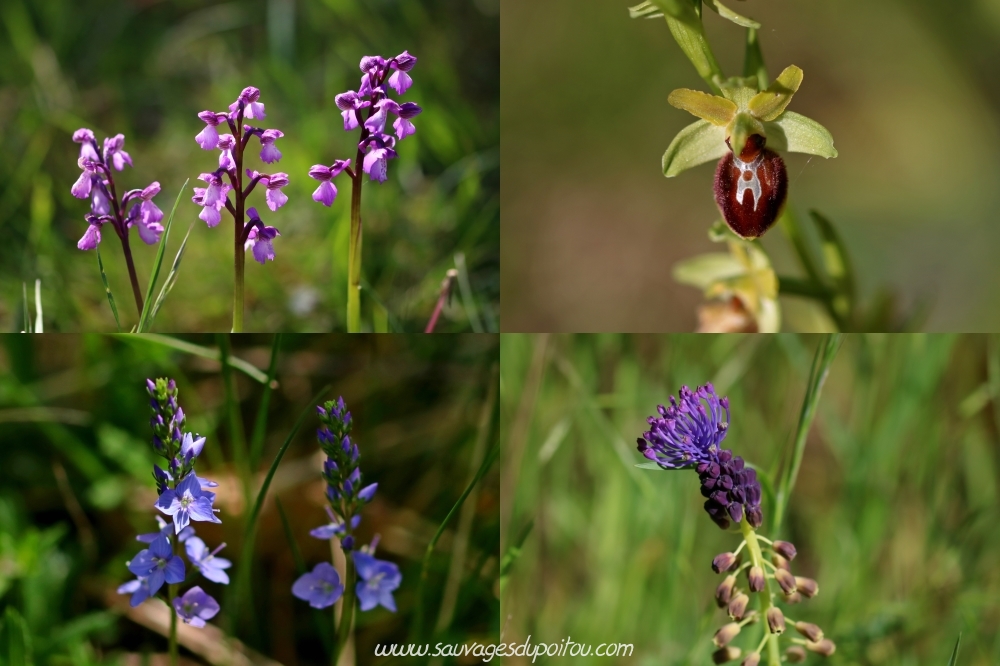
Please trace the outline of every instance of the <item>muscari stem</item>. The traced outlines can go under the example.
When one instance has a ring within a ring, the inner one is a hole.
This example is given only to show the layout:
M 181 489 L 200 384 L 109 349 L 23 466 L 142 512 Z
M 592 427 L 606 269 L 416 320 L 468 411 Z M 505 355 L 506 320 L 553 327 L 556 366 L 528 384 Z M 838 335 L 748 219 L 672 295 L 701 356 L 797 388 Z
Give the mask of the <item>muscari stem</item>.
M 347 332 L 360 332 L 360 289 L 362 246 L 361 198 L 362 186 L 362 170 L 358 168 L 352 182 L 350 233 L 348 271 L 347 320 Z M 358 159 L 355 163 L 360 166 L 362 160 Z
M 765 577 L 764 589 L 758 593 L 760 597 L 761 606 L 760 611 L 763 631 L 766 636 L 767 650 L 767 666 L 780 666 L 781 660 L 777 634 L 769 633 L 766 617 L 767 611 L 772 607 L 772 603 L 769 580 Z M 763 570 L 763 558 L 756 534 L 745 518 L 740 523 L 742 531 L 753 566 L 758 566 Z
M 355 572 L 353 559 L 350 552 L 346 552 L 345 587 L 339 630 L 336 626 L 336 619 L 334 619 L 336 633 L 335 642 L 331 666 L 337 666 L 339 660 L 348 641 L 351 630 L 355 600 Z M 336 617 L 334 609 L 334 618 Z

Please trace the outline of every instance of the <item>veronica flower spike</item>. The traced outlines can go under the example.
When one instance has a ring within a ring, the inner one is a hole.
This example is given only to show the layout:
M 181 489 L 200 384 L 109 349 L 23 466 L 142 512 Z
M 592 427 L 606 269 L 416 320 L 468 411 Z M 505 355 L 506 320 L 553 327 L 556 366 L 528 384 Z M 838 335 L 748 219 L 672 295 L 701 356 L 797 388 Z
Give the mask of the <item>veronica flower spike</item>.
M 123 170 L 126 165 L 132 166 L 132 158 L 124 149 L 125 136 L 121 134 L 105 139 L 100 147 L 93 132 L 85 127 L 73 133 L 73 141 L 81 145 L 77 164 L 82 172 L 69 191 L 78 199 L 90 199 L 92 209 L 84 216 L 88 226 L 76 246 L 82 250 L 96 250 L 102 239 L 102 227 L 109 223 L 121 241 L 137 310 L 140 316 L 143 309 L 143 297 L 136 272 L 130 245 L 129 232 L 135 226 L 142 241 L 150 245 L 156 244 L 163 232 L 162 219 L 164 214 L 152 200 L 160 191 L 160 184 L 155 181 L 145 188 L 129 190 L 119 198 L 113 172 Z
M 159 597 L 175 611 L 169 635 L 171 666 L 177 664 L 177 620 L 200 628 L 220 611 L 219 603 L 200 587 L 193 587 L 180 597 L 178 587 L 185 582 L 186 569 L 181 555 L 186 555 L 189 562 L 206 580 L 220 584 L 229 584 L 229 576 L 225 570 L 231 567 L 231 561 L 217 556 L 225 543 L 212 550 L 196 534 L 190 521 L 221 522 L 213 505 L 217 495 L 207 488 L 215 488 L 219 484 L 199 477 L 194 470 L 207 439 L 185 430 L 186 417 L 177 400 L 177 387 L 174 379 L 148 379 L 145 388 L 150 400 L 153 451 L 165 461 L 153 466 L 152 474 L 159 496 L 155 506 L 170 522 L 157 515 L 158 531 L 137 535 L 136 540 L 149 546 L 138 552 L 126 565 L 137 578 L 121 585 L 117 593 L 130 595 L 130 604 L 135 607 L 150 598 Z
M 266 175 L 246 167 L 246 151 L 251 140 L 256 137 L 260 145 L 260 160 L 267 164 L 277 163 L 282 155 L 275 142 L 285 135 L 280 130 L 244 124 L 245 120 L 262 120 L 267 116 L 257 88 L 250 86 L 242 90 L 227 112 L 203 111 L 197 115 L 206 126 L 195 136 L 196 143 L 204 150 L 219 149 L 218 167 L 215 171 L 202 174 L 199 178 L 207 183 L 206 188 L 195 188 L 192 201 L 203 209 L 198 215 L 210 228 L 220 224 L 223 209 L 227 210 L 234 222 L 234 269 L 233 332 L 242 332 L 244 325 L 245 252 L 253 249 L 254 258 L 262 265 L 275 258 L 272 241 L 280 234 L 275 227 L 264 226 L 253 207 L 247 207 L 247 201 L 259 182 L 266 189 L 265 202 L 272 211 L 276 211 L 289 200 L 280 189 L 288 184 L 288 174 L 281 172 Z M 230 133 L 219 134 L 217 127 L 224 123 L 228 126 Z
M 788 644 L 784 659 L 790 662 L 804 661 L 806 650 L 825 656 L 833 655 L 836 646 L 817 625 L 789 619 L 777 603 L 795 604 L 818 593 L 819 585 L 814 579 L 792 575 L 790 562 L 797 556 L 797 550 L 791 542 L 768 539 L 758 533 L 764 521 L 761 505 L 761 486 L 754 469 L 721 445 L 730 430 L 730 406 L 727 398 L 718 396 L 710 383 L 693 390 L 682 386 L 677 399 L 671 397 L 669 406 L 659 405 L 658 414 L 647 419 L 649 429 L 637 439 L 638 449 L 650 462 L 640 466 L 670 470 L 693 469 L 698 473 L 706 512 L 720 528 L 727 529 L 734 523 L 740 527 L 742 542 L 733 550 L 713 557 L 711 567 L 714 572 L 725 576 L 715 591 L 715 600 L 719 608 L 725 608 L 728 618 L 713 636 L 713 662 L 719 664 L 742 659 L 741 666 L 779 666 L 783 660 L 780 642 L 787 625 L 794 627 L 803 638 L 783 637 Z M 732 644 L 746 627 L 761 619 L 759 633 L 743 649 Z M 391 583 L 391 570 L 378 569 L 385 572 L 368 595 L 369 600 L 383 594 Z M 747 561 L 743 563 L 739 555 L 746 549 Z M 756 598 L 758 608 L 751 609 L 752 597 Z
M 314 165 L 309 171 L 309 176 L 321 183 L 312 196 L 314 200 L 326 206 L 331 206 L 338 192 L 331 179 L 345 171 L 352 181 L 351 214 L 348 263 L 348 285 L 346 321 L 348 332 L 360 332 L 361 249 L 362 245 L 361 193 L 364 175 L 368 174 L 370 180 L 382 183 L 388 179 L 388 161 L 397 157 L 396 142 L 414 134 L 417 127 L 410 121 L 422 111 L 420 106 L 412 102 L 399 103 L 389 97 L 389 90 L 401 96 L 411 87 L 412 80 L 408 73 L 417 62 L 417 58 L 405 51 L 395 57 L 387 60 L 381 56 L 364 56 L 360 62 L 361 78 L 358 91 L 350 90 L 336 96 L 335 100 L 343 121 L 344 131 L 352 131 L 361 128 L 357 152 L 352 165 L 351 160 L 336 160 L 332 166 Z M 393 124 L 396 137 L 384 133 L 391 116 L 397 117 Z
M 403 580 L 397 564 L 373 557 L 379 540 L 377 535 L 366 545 L 358 547 L 355 533 L 361 521 L 360 510 L 373 499 L 378 487 L 377 483 L 364 483 L 359 464 L 360 455 L 357 443 L 351 438 L 352 418 L 342 399 L 330 401 L 316 408 L 322 425 L 317 432 L 319 443 L 327 457 L 323 466 L 323 478 L 326 484 L 326 513 L 331 521 L 310 531 L 311 536 L 321 539 L 338 540 L 347 562 L 343 578 L 331 563 L 323 562 L 296 580 L 292 588 L 293 595 L 317 609 L 329 608 L 344 596 L 343 609 L 336 639 L 332 663 L 336 664 L 349 635 L 355 605 L 359 603 L 361 611 L 369 611 L 379 605 L 392 612 L 397 611 L 393 594 Z

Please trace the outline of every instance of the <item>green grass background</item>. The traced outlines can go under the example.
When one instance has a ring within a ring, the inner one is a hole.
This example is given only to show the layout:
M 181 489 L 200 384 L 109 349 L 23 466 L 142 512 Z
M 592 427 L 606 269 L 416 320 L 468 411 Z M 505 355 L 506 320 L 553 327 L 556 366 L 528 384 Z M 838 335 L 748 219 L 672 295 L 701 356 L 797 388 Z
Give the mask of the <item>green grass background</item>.
M 320 636 L 332 626 L 330 611 L 315 611 L 289 591 L 298 573 L 273 497 L 280 498 L 307 569 L 330 557 L 329 543 L 309 537 L 309 529 L 327 523 L 315 432 L 319 422 L 308 402 L 322 386 L 332 384 L 323 400 L 343 395 L 351 411 L 365 479 L 380 483 L 375 500 L 365 508 L 358 536 L 363 543 L 380 533 L 379 555 L 398 564 L 403 574 L 395 614 L 380 609 L 358 615 L 355 633 L 357 664 L 391 663 L 373 656 L 376 642 L 405 642 L 416 623 L 418 582 L 427 545 L 475 473 L 473 461 L 483 410 L 496 388 L 497 336 L 283 336 L 260 463 L 252 468 L 250 492 L 255 499 L 262 478 L 304 408 L 308 414 L 278 468 L 259 519 L 256 539 L 248 561 L 242 559 L 247 511 L 242 500 L 240 431 L 250 441 L 263 393 L 262 383 L 235 371 L 229 392 L 218 362 L 135 337 L 7 335 L 0 342 L 0 625 L 11 609 L 26 621 L 35 666 L 165 662 L 166 639 L 121 615 L 114 589 L 131 577 L 124 564 L 141 549 L 134 536 L 155 528 L 153 465 L 145 377 L 176 377 L 189 428 L 209 438 L 198 464 L 199 475 L 218 481 L 222 525 L 199 525 L 198 532 L 212 546 L 227 542 L 221 556 L 234 560 L 229 587 L 197 580 L 223 607 L 212 623 L 268 658 L 287 665 L 330 664 Z M 499 468 L 494 464 L 464 507 L 471 511 L 466 524 L 457 512 L 446 526 L 429 563 L 424 603 L 424 637 L 454 643 L 494 641 L 499 630 L 497 597 Z M 273 337 L 242 335 L 231 338 L 232 355 L 267 372 Z M 446 584 L 460 543 L 465 544 L 450 623 L 439 619 Z M 250 563 L 250 594 L 235 604 L 228 595 Z M 14 666 L 22 662 L 9 661 L 12 625 L 0 629 L 0 661 Z M 229 339 L 202 335 L 183 338 L 208 351 Z M 186 663 L 211 663 L 182 649 Z
M 710 381 L 731 400 L 732 421 L 725 445 L 771 474 L 792 443 L 817 336 L 609 336 L 503 336 L 501 347 L 504 470 L 501 482 L 503 552 L 510 557 L 527 525 L 533 525 L 506 578 L 501 608 L 508 641 L 558 642 L 568 636 L 579 642 L 615 641 L 635 644 L 632 658 L 577 660 L 573 663 L 710 664 L 711 636 L 725 618 L 712 599 L 719 578 L 709 569 L 713 555 L 736 547 L 741 537 L 719 530 L 704 512 L 696 473 L 641 470 L 634 441 L 646 427 L 645 419 L 681 387 Z M 828 664 L 946 665 L 959 632 L 963 635 L 959 665 L 984 666 L 1000 662 L 1000 539 L 997 529 L 1000 399 L 1000 341 L 996 337 L 928 335 L 850 335 L 845 339 L 821 397 L 781 536 L 799 547 L 794 571 L 818 579 L 821 593 L 788 613 L 823 627 L 839 648 Z M 765 494 L 763 534 L 770 536 L 773 507 Z
M 168 266 L 190 225 L 194 225 L 176 286 L 154 325 L 160 331 L 229 331 L 232 311 L 232 221 L 210 230 L 197 216 L 201 209 L 189 200 L 198 175 L 214 168 L 218 153 L 200 150 L 193 137 L 204 126 L 195 114 L 204 109 L 225 110 L 247 84 L 259 87 L 267 110 L 266 126 L 283 130 L 281 161 L 267 168 L 251 150 L 248 167 L 289 173 L 288 203 L 272 214 L 257 190 L 249 200 L 282 235 L 275 244 L 277 259 L 266 266 L 246 262 L 246 330 L 328 331 L 345 329 L 350 181 L 338 179 L 339 197 L 329 210 L 310 199 L 317 182 L 307 177 L 309 166 L 355 155 L 358 132 L 346 133 L 333 96 L 359 85 L 361 55 L 376 53 L 392 56 L 406 49 L 419 58 L 406 99 L 423 106 L 416 135 L 402 143 L 386 184 L 364 184 L 364 278 L 371 288 L 361 307 L 367 330 L 423 330 L 445 273 L 463 253 L 472 299 L 454 298 L 439 327 L 448 331 L 496 330 L 499 313 L 499 1 L 493 0 L 252 0 L 227 2 L 210 0 L 4 0 L 0 8 L 0 231 L 0 330 L 22 330 L 22 284 L 41 279 L 47 331 L 115 331 L 94 254 L 76 249 L 90 204 L 71 197 L 79 146 L 70 140 L 75 128 L 91 127 L 99 139 L 122 132 L 135 166 L 115 175 L 120 192 L 159 180 L 163 189 L 155 201 L 167 214 L 184 180 L 192 179 L 181 200 L 165 258 Z M 138 321 L 119 239 L 107 229 L 100 249 L 126 331 Z M 143 291 L 157 251 L 132 235 L 132 246 Z

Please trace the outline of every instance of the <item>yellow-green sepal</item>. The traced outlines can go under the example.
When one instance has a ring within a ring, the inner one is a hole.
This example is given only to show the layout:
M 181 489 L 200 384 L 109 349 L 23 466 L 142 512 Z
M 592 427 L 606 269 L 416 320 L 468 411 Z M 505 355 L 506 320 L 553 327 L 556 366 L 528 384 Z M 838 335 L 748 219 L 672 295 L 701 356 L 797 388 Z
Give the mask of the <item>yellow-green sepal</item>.
M 838 153 L 834 146 L 831 133 L 823 126 L 810 118 L 794 112 L 786 111 L 775 120 L 763 123 L 768 148 L 779 151 L 788 152 L 797 152 L 820 156 L 826 158 L 837 157 Z
M 668 103 L 676 108 L 687 111 L 693 115 L 718 126 L 726 126 L 732 121 L 737 111 L 737 106 L 734 102 L 722 97 L 690 89 L 678 89 L 671 92 L 667 99 Z
M 749 100 L 748 109 L 755 117 L 763 121 L 771 121 L 776 119 L 785 109 L 800 86 L 803 78 L 803 71 L 795 65 L 790 65 L 763 91 L 758 93 Z
M 724 18 L 742 27 L 753 29 L 760 29 L 761 24 L 753 20 L 743 16 L 730 9 L 717 0 L 703 0 L 703 4 L 711 9 Z
M 726 129 L 725 137 L 730 140 L 730 145 L 734 154 L 739 155 L 747 141 L 748 137 L 754 134 L 765 136 L 765 129 L 763 124 L 759 120 L 748 113 L 737 113 Z
M 725 128 L 713 124 L 705 120 L 699 120 L 680 131 L 675 137 L 664 154 L 662 161 L 663 172 L 666 177 L 673 177 L 690 168 L 704 163 L 717 160 L 724 156 L 728 151 L 725 141 Z

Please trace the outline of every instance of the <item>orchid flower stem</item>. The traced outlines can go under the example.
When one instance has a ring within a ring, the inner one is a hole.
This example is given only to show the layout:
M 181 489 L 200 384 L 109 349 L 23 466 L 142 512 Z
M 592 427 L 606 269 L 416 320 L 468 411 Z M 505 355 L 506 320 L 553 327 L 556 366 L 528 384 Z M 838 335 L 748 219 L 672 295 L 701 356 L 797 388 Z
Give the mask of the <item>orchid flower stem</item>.
M 362 242 L 361 200 L 362 184 L 361 158 L 356 161 L 357 168 L 352 183 L 348 276 L 347 313 L 347 331 L 352 333 L 360 332 L 360 305 Z
M 760 613 L 768 651 L 767 658 L 767 666 L 780 666 L 781 660 L 777 634 L 770 633 L 766 620 L 766 615 L 772 604 L 769 580 L 765 579 L 764 588 L 759 592 L 761 604 Z M 740 524 L 747 547 L 753 566 L 763 567 L 764 559 L 757 538 L 756 533 L 747 520 L 742 520 Z
M 345 588 L 339 629 L 335 626 L 336 632 L 335 645 L 331 662 L 331 666 L 337 666 L 344 649 L 350 637 L 355 603 L 355 565 L 350 552 L 346 553 Z M 336 617 L 334 610 L 334 618 Z
M 129 243 L 128 232 L 126 228 L 125 234 L 120 235 L 132 288 L 138 312 L 141 317 L 143 310 L 143 300 Z
M 232 332 L 237 333 L 243 332 L 244 324 L 244 295 L 245 241 L 244 234 L 245 198 L 243 188 L 243 154 L 244 150 L 243 133 L 243 110 L 241 109 L 234 127 L 235 144 L 233 148 L 233 156 L 236 169 L 236 176 L 234 190 L 235 203 L 234 256 L 234 289 L 233 322 Z
M 169 647 L 169 660 L 170 666 L 177 666 L 178 662 L 177 627 L 177 613 L 172 604 L 172 600 L 177 596 L 178 583 L 168 585 L 167 603 L 171 618 L 170 624 Z M 177 550 L 178 542 L 175 534 L 171 539 L 173 555 L 177 556 Z

